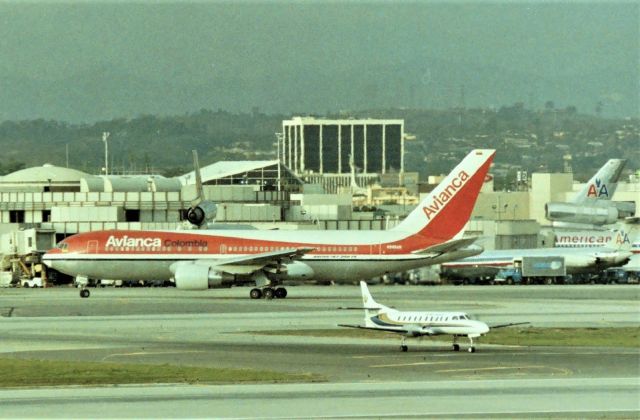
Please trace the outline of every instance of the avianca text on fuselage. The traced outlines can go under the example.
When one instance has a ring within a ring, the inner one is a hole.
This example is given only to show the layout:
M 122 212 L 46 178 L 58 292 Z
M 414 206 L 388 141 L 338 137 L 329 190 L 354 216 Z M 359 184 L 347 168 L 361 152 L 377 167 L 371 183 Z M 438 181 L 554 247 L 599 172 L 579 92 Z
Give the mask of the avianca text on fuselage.
M 162 246 L 167 247 L 205 247 L 209 244 L 204 240 L 179 240 L 165 239 L 164 241 L 158 237 L 130 237 L 126 235 L 119 237 L 110 234 L 104 246 L 108 249 L 111 248 L 161 248 Z
M 466 182 L 471 177 L 463 170 L 455 177 L 451 181 L 438 195 L 434 197 L 432 203 L 427 205 L 422 208 L 428 220 L 437 215 L 444 206 Z

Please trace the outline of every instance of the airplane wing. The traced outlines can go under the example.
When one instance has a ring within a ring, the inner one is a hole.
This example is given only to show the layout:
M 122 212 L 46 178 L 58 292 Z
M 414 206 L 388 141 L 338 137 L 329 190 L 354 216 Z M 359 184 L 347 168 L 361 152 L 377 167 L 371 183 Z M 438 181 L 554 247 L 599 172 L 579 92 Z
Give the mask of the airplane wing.
M 309 252 L 313 251 L 316 248 L 290 248 L 290 249 L 268 252 L 257 254 L 253 254 L 246 256 L 232 258 L 216 260 L 215 266 L 234 265 L 263 265 L 284 260 L 294 260 L 299 258 Z
M 464 248 L 474 243 L 478 238 L 476 237 L 469 237 L 471 238 L 456 239 L 452 240 L 439 244 L 419 250 L 412 252 L 415 254 L 423 255 L 430 254 L 439 255 L 448 252 L 455 251 L 459 249 Z
M 404 329 L 394 329 L 382 327 L 368 327 L 360 325 L 344 324 L 338 324 L 339 327 L 346 327 L 351 328 L 362 329 L 371 330 L 388 332 L 401 333 L 407 333 L 408 331 Z
M 250 274 L 258 270 L 266 268 L 276 269 L 281 263 L 298 259 L 307 253 L 312 251 L 315 248 L 289 248 L 289 249 L 253 254 L 245 256 L 224 258 L 212 260 L 203 259 L 192 262 L 181 261 L 173 264 L 171 269 L 174 273 L 179 266 L 183 264 L 190 264 L 207 265 L 213 269 L 232 274 Z
M 530 322 L 521 322 L 517 323 L 513 323 L 494 325 L 490 325 L 489 328 L 492 329 L 501 328 L 519 325 L 530 324 Z
M 434 331 L 429 328 L 425 328 L 415 327 L 411 328 L 412 326 L 401 328 L 403 329 L 395 329 L 383 327 L 368 327 L 360 325 L 346 324 L 338 324 L 338 326 L 351 328 L 372 330 L 397 333 L 408 334 L 413 336 L 434 335 Z

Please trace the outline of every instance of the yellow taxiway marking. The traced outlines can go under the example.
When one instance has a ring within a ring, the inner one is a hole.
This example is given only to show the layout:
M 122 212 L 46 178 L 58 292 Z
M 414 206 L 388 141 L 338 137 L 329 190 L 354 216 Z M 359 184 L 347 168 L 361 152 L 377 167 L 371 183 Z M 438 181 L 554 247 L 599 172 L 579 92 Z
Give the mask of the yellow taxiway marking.
M 190 353 L 204 353 L 204 351 L 192 350 L 194 351 L 173 351 L 151 352 L 142 352 L 120 353 L 116 353 L 105 356 L 102 360 L 103 361 L 113 357 L 124 356 L 135 356 L 158 355 L 167 354 Z
M 396 367 L 415 366 L 426 365 L 447 364 L 452 363 L 454 362 L 444 361 L 439 361 L 437 362 L 421 362 L 407 363 L 395 364 L 373 365 L 372 365 L 368 367 L 375 368 Z

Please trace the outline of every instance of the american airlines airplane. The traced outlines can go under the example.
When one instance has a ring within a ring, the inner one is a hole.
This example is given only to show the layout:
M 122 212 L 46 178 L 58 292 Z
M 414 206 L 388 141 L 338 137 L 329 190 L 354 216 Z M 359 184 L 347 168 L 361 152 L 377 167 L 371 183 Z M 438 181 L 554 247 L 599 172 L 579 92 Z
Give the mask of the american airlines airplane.
M 468 154 L 436 188 L 395 228 L 385 231 L 297 231 L 221 230 L 155 231 L 111 230 L 81 233 L 68 237 L 43 256 L 43 262 L 49 267 L 72 276 L 99 279 L 144 280 L 174 280 L 178 289 L 198 290 L 242 284 L 256 285 L 250 292 L 250 298 L 284 298 L 287 294 L 286 288 L 278 287 L 284 280 L 303 281 L 316 280 L 348 282 L 463 258 L 482 252 L 480 247 L 470 247 L 475 238 L 461 238 L 463 229 L 471 214 L 496 150 L 477 149 Z M 89 291 L 82 288 L 80 297 L 89 297 Z
M 492 268 L 513 267 L 518 263 L 522 263 L 524 257 L 562 257 L 565 265 L 567 274 L 596 273 L 607 268 L 621 266 L 628 263 L 633 254 L 633 243 L 638 240 L 639 230 L 634 219 L 629 221 L 632 223 L 624 224 L 617 232 L 612 233 L 608 241 L 600 246 L 589 248 L 570 248 L 564 247 L 498 250 L 486 251 L 478 255 L 468 257 L 458 261 L 452 261 L 441 264 L 443 269 L 454 270 L 486 268 Z
M 617 187 L 617 183 L 626 162 L 624 159 L 610 159 L 597 172 L 569 202 L 550 202 L 545 205 L 545 217 L 552 222 L 553 227 L 570 228 L 593 228 L 615 223 L 621 218 L 630 217 L 635 214 L 635 203 L 629 202 L 613 202 L 611 199 Z
M 353 328 L 374 330 L 402 334 L 401 351 L 407 352 L 406 338 L 441 335 L 453 335 L 452 351 L 459 351 L 460 347 L 456 337 L 465 336 L 470 340 L 469 353 L 475 352 L 473 338 L 477 338 L 489 332 L 490 328 L 486 323 L 472 319 L 464 312 L 413 312 L 399 311 L 377 303 L 371 295 L 365 282 L 361 280 L 360 284 L 363 304 L 365 326 L 359 325 L 340 324 L 339 326 Z M 497 328 L 525 324 L 526 322 L 492 326 L 491 328 Z M 369 311 L 376 311 L 374 315 Z

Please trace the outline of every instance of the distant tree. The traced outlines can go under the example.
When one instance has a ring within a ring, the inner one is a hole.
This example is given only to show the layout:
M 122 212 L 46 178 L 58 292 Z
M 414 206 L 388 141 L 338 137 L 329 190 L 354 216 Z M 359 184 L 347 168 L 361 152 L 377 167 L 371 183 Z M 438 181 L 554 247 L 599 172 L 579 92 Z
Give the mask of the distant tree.
M 600 118 L 603 110 L 604 104 L 602 101 L 598 101 L 595 108 L 596 115 Z
M 546 110 L 551 110 L 555 109 L 555 106 L 554 101 L 550 100 L 549 100 L 545 102 L 545 106 L 544 104 Z
M 5 175 L 25 168 L 26 166 L 25 162 L 20 162 L 16 161 L 12 158 L 6 163 L 0 163 L 0 175 Z

